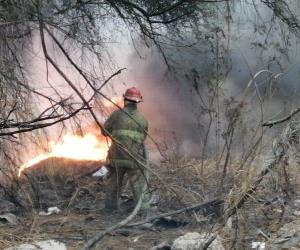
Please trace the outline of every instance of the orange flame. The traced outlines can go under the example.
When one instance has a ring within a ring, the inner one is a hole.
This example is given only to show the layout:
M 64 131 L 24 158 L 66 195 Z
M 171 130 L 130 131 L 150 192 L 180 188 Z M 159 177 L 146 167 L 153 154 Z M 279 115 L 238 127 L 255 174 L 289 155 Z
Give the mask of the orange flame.
M 50 157 L 60 157 L 78 160 L 91 160 L 96 161 L 105 160 L 106 158 L 109 145 L 106 140 L 99 140 L 94 134 L 88 133 L 82 137 L 68 134 L 63 137 L 62 141 L 58 143 L 53 142 L 49 142 L 50 152 L 41 154 L 35 157 L 24 164 L 20 167 L 18 172 L 18 176 L 20 176 L 23 170 L 32 166 L 43 160 L 44 160 Z
M 112 108 L 117 109 L 116 105 L 115 104 L 119 105 L 117 106 L 122 106 L 123 104 L 123 97 L 117 96 L 112 97 L 110 98 L 111 102 L 107 100 L 103 100 L 105 101 L 103 103 L 104 107 L 108 108 Z

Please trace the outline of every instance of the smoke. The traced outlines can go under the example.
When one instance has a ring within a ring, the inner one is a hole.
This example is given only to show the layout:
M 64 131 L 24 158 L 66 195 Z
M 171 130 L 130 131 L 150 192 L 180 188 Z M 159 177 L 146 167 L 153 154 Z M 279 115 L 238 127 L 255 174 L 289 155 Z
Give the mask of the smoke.
M 204 144 L 207 152 L 216 150 L 224 144 L 223 137 L 229 122 L 228 112 L 239 102 L 248 83 L 257 72 L 263 69 L 271 71 L 274 75 L 283 73 L 276 81 L 272 81 L 270 74 L 261 74 L 251 87 L 246 99 L 241 122 L 238 124 L 239 129 L 236 133 L 236 147 L 247 143 L 248 131 L 260 126 L 261 119 L 266 120 L 283 116 L 298 104 L 299 84 L 299 46 L 295 37 L 287 31 L 287 27 L 279 20 L 274 17 L 271 10 L 259 1 L 254 1 L 257 5 L 242 3 L 237 4 L 232 3 L 230 15 L 230 22 L 226 8 L 216 16 L 208 17 L 206 21 L 209 25 L 203 25 L 202 32 L 195 37 L 190 31 L 186 31 L 185 40 L 180 42 L 191 46 L 170 46 L 165 43 L 165 54 L 172 68 L 168 68 L 160 52 L 153 46 L 145 46 L 144 42 L 136 43 L 134 47 L 129 36 L 121 39 L 119 43 L 108 44 L 104 51 L 109 51 L 108 58 L 104 58 L 102 64 L 87 54 L 88 59 L 80 64 L 86 72 L 97 72 L 99 83 L 117 69 L 124 67 L 128 68 L 120 76 L 112 80 L 103 91 L 110 97 L 120 97 L 128 87 L 136 86 L 140 88 L 144 97 L 144 102 L 140 104 L 140 109 L 149 122 L 150 126 L 150 134 L 159 144 L 163 148 L 172 150 L 176 153 L 201 157 Z M 34 41 L 33 50 L 36 57 L 30 59 L 30 73 L 33 84 L 39 90 L 48 94 L 55 94 L 50 86 L 49 82 L 59 90 L 63 97 L 73 96 L 76 101 L 76 96 L 67 88 L 63 80 L 50 66 L 47 70 L 39 42 Z M 79 85 L 85 95 L 89 95 L 88 89 L 77 72 L 65 61 L 55 46 L 48 46 L 50 53 L 54 55 L 70 78 Z M 78 62 L 82 59 L 80 51 L 73 51 L 72 55 Z M 39 107 L 47 107 L 37 99 L 35 99 Z M 272 130 L 270 139 L 276 131 Z
M 248 92 L 239 129 L 236 133 L 236 147 L 240 148 L 241 143 L 247 143 L 247 131 L 259 127 L 262 121 L 279 118 L 289 113 L 291 109 L 298 105 L 299 83 L 299 59 L 297 38 L 292 34 L 288 32 L 287 28 L 281 21 L 274 18 L 272 11 L 265 5 L 259 3 L 259 13 L 253 4 L 242 4 L 231 11 L 232 21 L 229 25 L 226 19 L 221 20 L 218 27 L 221 32 L 211 32 L 204 30 L 203 38 L 193 46 L 168 48 L 166 54 L 174 68 L 169 70 L 159 52 L 153 48 L 146 48 L 142 44 L 138 46 L 138 54 L 135 49 L 131 48 L 126 57 L 122 57 L 122 65 L 126 65 L 128 71 L 118 80 L 126 84 L 113 83 L 120 95 L 126 87 L 138 86 L 142 91 L 146 101 L 140 107 L 150 123 L 151 132 L 158 141 L 165 134 L 173 137 L 177 152 L 186 155 L 200 156 L 209 124 L 209 120 L 213 119 L 207 144 L 208 150 L 214 150 L 223 144 L 222 136 L 228 125 L 227 111 L 238 103 L 249 82 L 259 70 L 268 70 L 273 73 L 264 73 L 257 77 Z M 210 102 L 213 95 L 212 90 L 217 83 L 219 87 L 219 101 Z M 281 126 L 276 129 L 268 130 L 266 136 L 272 139 Z M 187 32 L 186 44 L 194 44 L 193 38 Z M 213 118 L 210 117 L 204 108 L 211 109 Z M 274 81 L 274 75 L 281 75 Z

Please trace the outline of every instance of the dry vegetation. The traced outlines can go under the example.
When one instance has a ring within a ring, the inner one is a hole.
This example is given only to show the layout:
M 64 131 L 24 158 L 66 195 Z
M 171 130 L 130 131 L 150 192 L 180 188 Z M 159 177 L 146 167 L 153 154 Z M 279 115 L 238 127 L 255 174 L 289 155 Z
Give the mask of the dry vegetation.
M 130 202 L 125 194 L 131 195 L 125 188 L 121 213 L 115 213 L 108 215 L 101 212 L 104 202 L 104 186 L 105 180 L 91 177 L 91 173 L 99 167 L 100 162 L 80 162 L 62 159 L 49 159 L 28 170 L 19 181 L 20 187 L 19 199 L 23 199 L 23 204 L 26 204 L 27 210 L 18 209 L 19 222 L 18 226 L 3 224 L 0 227 L 2 238 L 0 243 L 1 248 L 37 240 L 50 239 L 57 239 L 66 243 L 70 249 L 81 249 L 85 241 L 94 234 L 118 222 L 129 214 Z M 298 164 L 293 158 L 287 162 L 283 162 L 274 168 L 270 174 L 266 176 L 257 189 L 231 219 L 231 227 L 227 226 L 218 231 L 224 240 L 224 245 L 229 249 L 234 246 L 238 249 L 248 249 L 252 241 L 262 238 L 260 231 L 269 236 L 274 233 L 283 225 L 295 219 L 293 215 L 292 203 L 299 191 L 299 177 Z M 238 161 L 231 160 L 229 167 L 229 174 L 226 178 L 221 192 L 220 190 L 222 171 L 216 171 L 214 159 L 204 161 L 203 174 L 199 174 L 202 168 L 202 161 L 174 157 L 173 159 L 156 164 L 151 168 L 161 177 L 163 183 L 152 176 L 151 191 L 160 197 L 156 214 L 176 210 L 193 204 L 200 203 L 215 199 L 226 199 L 228 193 L 234 192 L 238 186 L 241 195 L 246 189 L 240 188 L 252 182 L 257 175 L 252 172 L 262 168 L 263 161 L 258 160 L 247 173 L 240 174 Z M 170 242 L 185 232 L 194 231 L 207 233 L 213 231 L 222 224 L 223 206 L 213 207 L 203 210 L 184 213 L 172 216 L 173 222 L 158 221 L 151 229 L 143 226 L 118 229 L 105 237 L 95 249 L 127 249 L 131 247 L 135 249 L 148 249 L 164 240 Z M 45 216 L 38 215 L 39 211 L 44 210 L 50 206 L 58 206 L 63 212 L 57 215 Z M 139 214 L 134 221 L 142 220 L 145 214 Z M 282 170 L 285 164 L 286 173 Z M 38 194 L 32 191 L 39 190 Z M 288 180 L 284 177 L 288 174 Z
M 21 178 L 17 178 L 17 168 L 20 162 L 20 148 L 33 146 L 41 147 L 41 141 L 48 141 L 48 134 L 44 129 L 58 124 L 57 133 L 61 135 L 67 130 L 83 131 L 82 121 L 92 121 L 99 131 L 102 127 L 103 101 L 113 102 L 102 90 L 123 72 L 125 68 L 117 68 L 110 53 L 110 45 L 123 39 L 126 32 L 138 57 L 145 48 L 153 49 L 163 63 L 152 62 L 144 68 L 155 68 L 144 77 L 155 74 L 159 67 L 164 68 L 175 89 L 187 89 L 188 95 L 182 102 L 180 95 L 172 97 L 191 112 L 182 123 L 193 123 L 195 130 L 186 134 L 198 138 L 199 149 L 188 148 L 197 158 L 184 158 L 177 149 L 183 144 L 171 129 L 166 138 L 174 136 L 175 147 L 166 142 L 151 138 L 153 149 L 162 153 L 164 159 L 157 163 L 151 162 L 152 176 L 149 190 L 158 197 L 156 214 L 172 211 L 218 199 L 218 205 L 181 213 L 173 216 L 171 221 L 156 220 L 153 227 L 137 226 L 124 226 L 108 234 L 96 247 L 100 249 L 147 249 L 163 241 L 170 241 L 189 230 L 222 235 L 226 249 L 248 249 L 252 240 L 266 241 L 283 225 L 296 220 L 294 202 L 298 197 L 299 187 L 299 129 L 297 123 L 292 121 L 299 113 L 300 108 L 292 109 L 294 105 L 299 105 L 297 89 L 290 81 L 295 80 L 295 75 L 284 78 L 297 63 L 293 64 L 294 52 L 298 49 L 300 24 L 297 11 L 300 7 L 297 1 L 282 0 L 274 1 L 172 1 L 128 1 L 118 0 L 74 1 L 10 0 L 0 2 L 0 50 L 2 57 L 0 65 L 0 159 L 0 211 L 8 210 L 18 216 L 18 225 L 0 224 L 0 248 L 43 239 L 57 239 L 66 243 L 72 249 L 80 249 L 90 237 L 127 217 L 133 205 L 125 187 L 121 212 L 105 215 L 100 211 L 103 206 L 105 180 L 91 177 L 92 172 L 100 166 L 101 162 L 85 162 L 53 158 L 42 162 L 24 172 Z M 42 58 L 45 69 L 45 86 L 39 88 L 31 82 L 34 75 L 28 68 L 38 57 Z M 63 212 L 56 215 L 42 216 L 37 213 L 51 206 L 58 206 Z M 250 61 L 235 58 L 235 50 L 243 50 L 245 40 L 250 40 L 245 55 L 239 52 L 241 57 L 258 57 Z M 247 23 L 247 33 L 253 33 L 253 37 L 244 36 L 240 41 L 235 36 L 244 32 L 242 22 Z M 267 120 L 277 114 L 279 106 L 282 117 L 277 120 Z M 48 74 L 57 75 L 57 85 L 52 83 Z M 138 221 L 145 219 L 145 214 L 139 213 L 133 220 Z M 44 110 L 38 110 L 40 102 L 47 104 Z M 281 80 L 284 85 L 284 91 L 278 87 Z M 158 113 L 164 103 L 158 103 Z M 179 116 L 177 112 L 176 106 L 171 109 Z M 268 153 L 272 157 L 266 162 Z M 236 76 L 236 82 L 230 80 Z M 270 142 L 274 140 L 273 148 Z

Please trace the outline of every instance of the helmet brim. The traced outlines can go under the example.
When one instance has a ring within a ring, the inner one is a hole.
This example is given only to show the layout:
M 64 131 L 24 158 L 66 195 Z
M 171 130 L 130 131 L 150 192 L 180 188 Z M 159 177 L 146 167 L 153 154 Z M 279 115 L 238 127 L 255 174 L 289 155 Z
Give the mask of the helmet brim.
M 143 99 L 132 97 L 128 97 L 124 95 L 123 94 L 123 98 L 126 100 L 137 103 L 143 102 Z

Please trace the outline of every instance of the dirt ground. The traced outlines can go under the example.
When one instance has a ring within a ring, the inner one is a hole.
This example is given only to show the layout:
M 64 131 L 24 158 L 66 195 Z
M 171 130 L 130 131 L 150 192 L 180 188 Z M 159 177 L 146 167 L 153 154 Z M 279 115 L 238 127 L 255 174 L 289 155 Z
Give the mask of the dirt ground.
M 104 201 L 104 190 L 105 180 L 92 177 L 91 172 L 95 170 L 97 164 L 92 163 L 83 172 L 78 162 L 74 172 L 74 163 L 65 160 L 63 164 L 65 169 L 61 171 L 61 160 L 55 160 L 49 165 L 39 166 L 26 174 L 32 177 L 20 180 L 21 191 L 18 197 L 22 198 L 26 193 L 30 199 L 25 200 L 29 205 L 26 210 L 20 208 L 16 213 L 18 220 L 18 225 L 0 224 L 0 249 L 19 244 L 42 240 L 55 239 L 64 243 L 70 249 L 82 249 L 83 243 L 96 233 L 105 229 L 115 224 L 128 216 L 131 192 L 125 186 L 123 196 L 123 204 L 120 212 L 108 214 L 102 212 Z M 213 162 L 205 162 L 204 171 L 201 172 L 202 161 L 182 159 L 171 162 L 161 162 L 152 167 L 153 171 L 160 175 L 161 181 L 152 175 L 151 190 L 158 198 L 156 210 L 150 215 L 176 210 L 194 204 L 216 199 L 222 199 L 229 191 L 233 183 L 238 183 L 239 176 L 232 175 L 227 177 L 226 181 L 220 190 L 220 173 L 208 170 L 213 166 Z M 294 208 L 292 204 L 297 197 L 300 186 L 297 185 L 298 175 L 292 175 L 290 179 L 290 191 L 280 189 L 277 193 L 270 187 L 274 180 L 273 176 L 268 177 L 262 184 L 258 193 L 252 197 L 232 220 L 232 226 L 226 228 L 220 232 L 224 246 L 228 249 L 250 249 L 251 241 L 259 239 L 259 230 L 269 235 L 275 232 L 285 223 L 292 221 Z M 171 217 L 171 221 L 156 221 L 154 226 L 150 227 L 143 226 L 128 228 L 122 228 L 105 237 L 94 249 L 148 249 L 163 242 L 167 242 L 171 244 L 174 239 L 188 232 L 209 232 L 218 225 L 217 208 L 206 211 L 185 213 Z M 51 206 L 57 206 L 63 211 L 59 214 L 44 216 L 37 214 Z M 40 192 L 34 195 L 33 188 L 30 182 L 34 182 Z M 145 218 L 146 214 L 139 214 L 133 221 L 139 221 Z M 282 181 L 275 178 L 279 188 Z M 232 168 L 229 172 L 234 173 L 234 163 Z M 289 198 L 285 193 L 289 191 Z
M 105 216 L 101 215 L 100 213 L 88 214 L 73 213 L 64 213 L 60 215 L 52 215 L 48 217 L 37 216 L 30 216 L 30 215 L 20 218 L 18 226 L 1 226 L 0 230 L 2 235 L 0 245 L 1 249 L 12 245 L 26 242 L 50 239 L 55 239 L 65 243 L 69 249 L 82 249 L 83 242 L 91 236 L 103 229 L 116 223 L 127 215 L 116 214 Z M 96 247 L 95 249 L 122 249 L 127 250 L 131 248 L 136 249 L 148 249 L 164 241 L 170 241 L 187 232 L 196 230 L 197 227 L 189 226 L 179 228 L 173 228 L 166 229 L 162 228 L 158 228 L 154 230 L 132 229 L 122 229 L 118 230 L 111 235 L 106 236 Z

